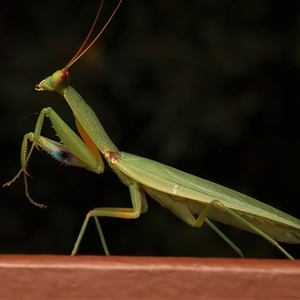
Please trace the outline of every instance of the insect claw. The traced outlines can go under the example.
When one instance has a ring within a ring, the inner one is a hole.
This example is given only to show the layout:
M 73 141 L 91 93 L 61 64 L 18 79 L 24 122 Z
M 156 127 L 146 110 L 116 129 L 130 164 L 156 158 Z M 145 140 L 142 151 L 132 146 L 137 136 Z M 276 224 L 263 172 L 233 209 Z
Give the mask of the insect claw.
M 24 169 L 23 172 L 29 177 L 33 178 L 33 176 L 32 176 L 28 173 L 26 169 Z
M 34 201 L 31 199 L 29 199 L 32 204 L 42 209 L 47 209 L 47 206 L 43 204 L 38 203 Z

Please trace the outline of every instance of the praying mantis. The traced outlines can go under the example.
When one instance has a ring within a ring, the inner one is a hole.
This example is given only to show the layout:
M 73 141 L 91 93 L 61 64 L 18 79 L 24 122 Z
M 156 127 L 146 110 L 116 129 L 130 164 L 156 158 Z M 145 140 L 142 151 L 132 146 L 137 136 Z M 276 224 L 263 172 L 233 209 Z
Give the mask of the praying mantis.
M 52 108 L 46 108 L 42 110 L 38 118 L 34 131 L 25 135 L 21 150 L 21 170 L 12 180 L 3 186 L 10 186 L 23 172 L 24 176 L 26 195 L 32 203 L 40 207 L 45 207 L 35 202 L 29 195 L 26 170 L 28 162 L 35 147 L 43 149 L 59 161 L 69 165 L 81 167 L 98 174 L 104 172 L 103 156 L 109 165 L 123 183 L 129 188 L 133 208 L 96 208 L 87 214 L 72 253 L 76 254 L 90 217 L 94 217 L 96 224 L 106 255 L 109 253 L 98 219 L 100 216 L 130 219 L 136 218 L 147 211 L 146 194 L 154 199 L 188 224 L 195 227 L 201 227 L 204 222 L 214 230 L 231 246 L 241 255 L 241 251 L 221 232 L 214 225 L 209 219 L 219 221 L 257 234 L 264 238 L 274 245 L 289 259 L 294 259 L 276 242 L 300 243 L 300 224 L 299 220 L 252 198 L 230 189 L 154 161 L 118 150 L 108 136 L 94 112 L 83 99 L 69 84 L 69 67 L 82 56 L 93 43 L 81 52 L 86 42 L 66 67 L 37 84 L 36 91 L 55 91 L 64 97 L 74 114 L 76 125 L 82 139 L 64 122 Z M 56 142 L 41 135 L 44 117 L 48 117 L 62 142 Z M 99 37 L 110 21 L 122 2 L 121 0 L 113 13 L 95 40 Z M 104 2 L 102 0 L 94 25 Z M 28 151 L 28 141 L 33 142 Z

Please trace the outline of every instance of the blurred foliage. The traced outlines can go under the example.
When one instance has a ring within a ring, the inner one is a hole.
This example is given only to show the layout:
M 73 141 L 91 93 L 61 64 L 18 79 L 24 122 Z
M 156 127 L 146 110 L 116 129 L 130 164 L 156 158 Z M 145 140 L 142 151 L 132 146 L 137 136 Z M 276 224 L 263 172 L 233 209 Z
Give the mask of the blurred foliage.
M 299 119 L 300 93 L 300 1 L 197 1 L 125 0 L 99 41 L 86 55 L 71 68 L 72 84 L 93 108 L 110 136 L 120 149 L 161 162 L 248 194 L 299 218 L 300 187 L 299 183 L 300 123 Z M 97 10 L 98 1 L 66 0 L 55 6 L 53 1 L 27 1 L 3 0 L 0 4 L 0 65 L 2 74 L 0 84 L 0 102 L 1 182 L 5 183 L 13 177 L 19 169 L 20 146 L 24 134 L 33 130 L 38 113 L 43 107 L 52 106 L 67 123 L 73 126 L 74 120 L 71 111 L 61 96 L 51 93 L 38 93 L 33 89 L 39 81 L 65 65 L 85 38 Z M 129 191 L 108 168 L 104 174 L 98 175 L 76 168 L 60 166 L 43 152 L 35 151 L 27 170 L 34 177 L 29 179 L 30 192 L 35 201 L 49 205 L 49 209 L 42 210 L 31 205 L 25 196 L 22 176 L 13 186 L 1 190 L 0 215 L 0 253 L 35 253 L 66 254 L 70 253 L 86 213 L 94 207 L 109 206 L 130 206 Z M 102 224 L 111 253 L 116 255 L 203 256 L 236 257 L 236 253 L 205 225 L 199 230 L 188 226 L 148 196 L 149 212 L 136 220 L 101 219 Z M 282 257 L 281 253 L 261 238 L 231 227 L 220 225 L 221 229 L 243 250 L 246 257 Z M 92 220 L 79 251 L 83 254 L 103 254 Z M 115 6 L 117 1 L 107 0 L 97 26 L 99 30 Z M 47 119 L 42 134 L 54 139 L 54 131 Z M 291 254 L 299 258 L 299 245 L 283 245 Z

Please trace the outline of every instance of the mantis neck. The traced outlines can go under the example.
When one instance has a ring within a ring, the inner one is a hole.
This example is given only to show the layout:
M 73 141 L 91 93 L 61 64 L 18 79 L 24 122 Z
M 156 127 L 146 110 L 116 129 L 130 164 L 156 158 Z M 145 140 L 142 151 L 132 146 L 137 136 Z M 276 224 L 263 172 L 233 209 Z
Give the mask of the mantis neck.
M 83 99 L 79 93 L 78 93 L 73 87 L 69 86 L 64 90 L 63 95 L 72 110 L 74 115 L 91 139 L 96 145 L 102 154 L 107 151 L 115 152 L 119 152 L 118 148 L 115 145 L 111 140 L 105 131 L 102 125 L 94 112 L 91 108 Z

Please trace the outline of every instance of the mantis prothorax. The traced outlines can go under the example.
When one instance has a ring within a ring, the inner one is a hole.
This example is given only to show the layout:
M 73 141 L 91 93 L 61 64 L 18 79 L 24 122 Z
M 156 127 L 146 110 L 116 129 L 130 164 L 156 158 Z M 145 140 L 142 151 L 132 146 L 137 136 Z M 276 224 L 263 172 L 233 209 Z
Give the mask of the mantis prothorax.
M 34 147 L 40 147 L 60 161 L 69 165 L 78 166 L 99 174 L 104 171 L 104 164 L 101 154 L 119 178 L 129 189 L 132 204 L 132 208 L 114 207 L 107 207 L 95 208 L 88 213 L 84 221 L 71 255 L 76 255 L 90 217 L 94 217 L 97 227 L 106 255 L 110 255 L 97 217 L 102 216 L 129 219 L 134 219 L 147 211 L 146 194 L 171 211 L 182 220 L 193 227 L 201 227 L 205 222 L 242 256 L 241 251 L 221 232 L 208 219 L 215 220 L 259 235 L 275 246 L 289 259 L 294 259 L 277 242 L 294 243 L 300 243 L 300 220 L 270 206 L 236 191 L 146 158 L 120 151 L 109 138 L 93 110 L 69 84 L 70 75 L 68 69 L 76 61 L 89 49 L 98 38 L 111 20 L 123 0 L 120 0 L 111 16 L 95 39 L 82 51 L 96 22 L 103 4 L 102 1 L 93 25 L 84 43 L 66 67 L 43 80 L 36 87 L 36 91 L 54 91 L 63 96 L 69 105 L 75 117 L 75 122 L 81 138 L 64 122 L 52 108 L 44 108 L 39 115 L 34 131 L 25 135 L 21 150 L 21 169 L 15 177 L 3 186 L 9 186 L 24 172 L 24 178 L 26 195 L 31 202 L 40 207 L 44 206 L 33 201 L 29 195 L 26 168 Z M 41 136 L 42 127 L 45 116 L 49 118 L 61 142 L 56 142 Z M 28 141 L 33 142 L 28 152 Z

